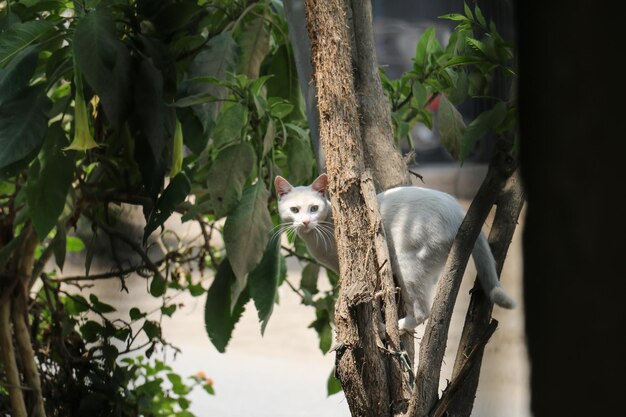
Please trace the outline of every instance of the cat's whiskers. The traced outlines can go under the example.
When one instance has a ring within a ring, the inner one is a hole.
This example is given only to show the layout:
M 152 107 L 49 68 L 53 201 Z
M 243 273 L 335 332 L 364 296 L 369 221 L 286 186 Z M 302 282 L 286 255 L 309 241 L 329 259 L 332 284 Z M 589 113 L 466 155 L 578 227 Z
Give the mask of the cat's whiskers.
M 285 222 L 278 225 L 274 228 L 275 230 L 270 240 L 272 242 L 281 236 L 283 232 L 286 233 L 288 238 L 292 239 L 295 233 L 296 232 L 295 227 L 292 222 Z

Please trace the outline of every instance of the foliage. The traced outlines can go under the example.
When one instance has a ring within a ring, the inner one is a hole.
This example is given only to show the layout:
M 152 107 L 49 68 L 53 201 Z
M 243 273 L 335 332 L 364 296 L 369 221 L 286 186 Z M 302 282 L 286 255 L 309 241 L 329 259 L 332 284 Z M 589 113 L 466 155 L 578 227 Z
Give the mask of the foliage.
M 299 183 L 312 177 L 314 163 L 281 1 L 178 1 L 118 0 L 39 2 L 26 0 L 8 3 L 0 12 L 0 195 L 3 235 L 8 243 L 2 247 L 3 288 L 12 288 L 9 265 L 22 255 L 18 250 L 20 240 L 34 229 L 39 240 L 31 288 L 40 288 L 31 306 L 33 341 L 49 414 L 188 415 L 187 386 L 160 361 L 153 365 L 127 356 L 142 351 L 149 359 L 157 350 L 176 349 L 162 338 L 161 319 L 176 312 L 175 295 L 182 292 L 206 297 L 206 325 L 210 339 L 223 352 L 243 306 L 252 300 L 264 331 L 277 299 L 277 287 L 285 281 L 286 267 L 279 240 L 269 241 L 276 220 L 270 188 L 274 175 L 282 174 Z M 123 290 L 130 275 L 146 279 L 149 293 L 162 303 L 153 313 L 133 308 L 127 318 L 88 292 L 86 282 L 109 278 L 118 279 Z M 145 222 L 142 240 L 131 234 L 125 219 L 131 205 L 141 207 Z M 82 251 L 85 261 L 84 275 L 70 276 L 62 274 L 69 252 Z M 197 238 L 179 236 L 163 224 L 172 217 L 196 224 Z M 112 267 L 102 273 L 93 262 L 104 240 L 112 249 Z M 218 272 L 207 291 L 206 268 Z M 162 388 L 165 380 L 172 384 L 171 392 Z M 56 269 L 47 262 L 54 257 Z
M 507 98 L 493 96 L 490 91 L 494 78 L 500 76 L 512 79 L 517 77 L 514 68 L 512 45 L 501 37 L 494 22 L 486 20 L 477 4 L 472 9 L 465 3 L 464 14 L 448 14 L 440 17 L 458 23 L 444 48 L 437 38 L 433 27 L 426 30 L 418 41 L 412 69 L 396 80 L 390 80 L 381 72 L 384 87 L 391 101 L 397 142 L 406 137 L 412 143 L 410 128 L 417 123 L 422 123 L 430 129 L 437 128 L 443 144 L 452 157 L 463 163 L 468 157 L 478 141 L 490 133 L 501 135 L 515 135 L 517 110 L 514 101 Z M 467 124 L 457 107 L 469 100 L 480 102 L 488 109 Z

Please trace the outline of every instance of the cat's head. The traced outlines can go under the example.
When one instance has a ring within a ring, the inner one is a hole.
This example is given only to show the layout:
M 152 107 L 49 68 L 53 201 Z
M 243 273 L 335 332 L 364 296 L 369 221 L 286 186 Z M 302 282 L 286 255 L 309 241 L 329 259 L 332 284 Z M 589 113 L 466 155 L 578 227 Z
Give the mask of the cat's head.
M 307 233 L 327 224 L 330 217 L 330 204 L 325 195 L 327 187 L 327 178 L 326 174 L 321 174 L 310 186 L 292 186 L 287 180 L 280 176 L 276 177 L 274 183 L 278 198 L 278 209 L 281 219 L 285 222 L 291 223 L 294 229 L 301 233 Z

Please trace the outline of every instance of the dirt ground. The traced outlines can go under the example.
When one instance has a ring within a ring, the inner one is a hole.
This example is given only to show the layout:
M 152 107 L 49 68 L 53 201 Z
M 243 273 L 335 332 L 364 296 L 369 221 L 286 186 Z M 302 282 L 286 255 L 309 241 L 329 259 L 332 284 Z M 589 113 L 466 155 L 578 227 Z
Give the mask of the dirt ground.
M 299 298 L 284 284 L 280 289 L 280 304 L 275 307 L 264 336 L 260 335 L 260 328 L 253 305 L 249 304 L 235 331 L 225 354 L 219 354 L 209 341 L 204 328 L 204 297 L 179 299 L 185 306 L 164 323 L 164 337 L 183 350 L 171 363 L 175 370 L 184 376 L 201 371 L 214 380 L 215 396 L 210 396 L 200 390 L 193 392 L 191 410 L 199 417 L 209 416 L 230 417 L 338 417 L 349 416 L 348 406 L 342 394 L 326 397 L 326 382 L 333 366 L 334 356 L 320 353 L 316 332 L 307 326 L 316 318 L 313 309 L 302 305 Z M 521 234 L 521 222 L 512 243 L 502 276 L 502 285 L 517 301 L 518 307 L 512 311 L 496 308 L 493 314 L 500 324 L 486 348 L 473 415 L 483 417 L 529 417 L 528 365 L 525 347 L 523 319 Z M 462 286 L 452 322 L 442 377 L 442 389 L 451 371 L 475 272 L 470 263 Z M 124 315 L 132 307 L 148 308 L 155 302 L 146 292 L 144 283 L 138 280 L 130 285 L 130 295 L 119 291 L 119 284 L 112 282 L 98 287 L 97 292 L 101 300 L 121 306 L 120 314 Z M 293 283 L 299 282 L 299 268 L 296 262 L 290 262 L 288 279 Z M 432 187 L 446 190 L 446 184 L 438 183 Z M 417 331 L 419 337 L 424 325 Z M 453 181 L 457 186 L 459 176 Z M 175 222 L 171 225 L 180 228 Z

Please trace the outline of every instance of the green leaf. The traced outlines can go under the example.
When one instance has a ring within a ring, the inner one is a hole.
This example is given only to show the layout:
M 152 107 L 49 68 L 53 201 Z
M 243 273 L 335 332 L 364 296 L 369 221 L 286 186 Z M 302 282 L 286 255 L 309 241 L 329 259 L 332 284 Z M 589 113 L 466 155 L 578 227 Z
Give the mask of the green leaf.
M 104 330 L 104 327 L 98 323 L 94 321 L 88 321 L 79 328 L 81 334 L 84 340 L 89 343 L 93 343 L 97 341 Z
M 427 95 L 427 91 L 423 83 L 422 83 L 417 80 L 415 80 L 412 85 L 412 91 L 413 95 L 416 99 L 418 104 L 420 107 L 424 107 L 426 103 L 428 98 Z
M 267 128 L 263 138 L 263 142 L 262 157 L 266 156 L 272 149 L 274 142 L 276 134 L 276 129 L 274 121 L 270 118 L 267 124 Z
M 244 190 L 240 203 L 237 207 L 226 219 L 223 233 L 226 251 L 236 279 L 232 289 L 232 300 L 235 301 L 246 286 L 247 274 L 257 266 L 263 256 L 273 225 L 267 205 L 270 194 L 263 181 L 260 181 Z
M 165 316 L 171 317 L 173 314 L 177 309 L 177 305 L 175 304 L 170 304 L 172 305 L 162 307 L 161 310 L 162 314 L 167 315 Z
M 485 63 L 485 60 L 482 58 L 474 56 L 455 56 L 446 62 L 445 67 L 449 67 L 461 65 L 468 65 Z
M 223 110 L 219 115 L 217 119 L 216 125 L 212 132 L 211 136 L 215 147 L 220 147 L 239 140 L 242 138 L 244 128 L 248 125 L 248 109 L 244 106 L 238 103 L 237 103 Z
M 467 17 L 461 14 L 458 14 L 454 13 L 452 14 L 447 14 L 439 16 L 439 18 L 444 19 L 456 21 L 464 21 L 468 20 Z
M 152 340 L 160 338 L 161 334 L 161 330 L 160 325 L 156 322 L 148 320 L 146 320 L 143 325 L 142 328 L 146 334 L 149 339 Z
M 68 297 L 64 298 L 63 303 L 66 311 L 68 315 L 74 316 L 78 315 L 84 312 L 89 311 L 89 304 L 85 298 L 79 295 L 73 295 L 72 297 Z
M 131 86 L 130 79 L 131 69 L 130 52 L 121 40 L 117 37 L 114 21 L 104 9 L 99 9 L 87 14 L 84 18 L 80 19 L 75 29 L 72 42 L 75 62 L 88 83 L 100 98 L 106 115 L 116 130 L 120 131 L 123 123 L 129 112 Z
M 301 139 L 300 137 L 296 136 L 294 137 L 290 137 L 287 143 L 287 164 L 289 168 L 290 180 L 296 183 L 300 183 L 310 177 L 314 160 L 312 151 L 310 147 L 310 143 Z
M 332 342 L 332 329 L 330 325 L 329 313 L 328 310 L 318 308 L 316 312 L 317 319 L 308 327 L 313 328 L 317 331 L 319 338 L 319 344 L 320 350 L 324 353 L 328 352 L 331 346 Z
M 226 80 L 228 73 L 234 71 L 237 58 L 238 46 L 229 31 L 225 31 L 220 34 L 210 39 L 206 46 L 193 60 L 190 65 L 189 72 L 189 78 L 201 76 L 209 76 L 213 77 L 217 80 Z M 228 89 L 222 85 L 193 83 L 188 86 L 187 94 L 191 95 L 208 94 L 217 100 L 213 102 L 200 105 L 194 106 L 194 111 L 202 122 L 205 132 L 210 123 L 214 123 L 216 119 L 222 104 L 221 100 L 225 99 L 228 93 Z
M 78 237 L 74 236 L 68 236 L 66 240 L 66 250 L 69 252 L 80 252 L 84 250 L 85 249 L 85 245 L 83 241 Z
M 176 124 L 174 136 L 173 140 L 172 161 L 172 165 L 170 171 L 169 176 L 173 178 L 180 172 L 182 168 L 183 156 L 183 143 L 182 126 L 180 121 L 176 120 Z
M 271 56 L 267 71 L 274 76 L 267 81 L 267 89 L 268 97 L 279 97 L 299 106 L 303 99 L 300 88 L 294 56 L 290 43 L 285 43 L 280 46 Z
M 507 115 L 507 105 L 503 102 L 498 102 L 493 108 L 482 113 L 468 125 L 463 134 L 460 145 L 460 159 L 462 163 L 469 155 L 478 140 L 483 137 L 490 131 L 494 131 Z
M 273 310 L 277 295 L 278 282 L 280 271 L 280 239 L 271 239 L 258 266 L 248 275 L 248 289 L 256 307 L 261 325 L 261 334 L 264 334 L 265 329 Z
M 341 392 L 342 390 L 341 382 L 336 378 L 335 373 L 336 371 L 334 367 L 331 372 L 327 381 L 327 395 L 330 396 L 337 393 Z
M 150 294 L 154 297 L 159 297 L 166 293 L 167 285 L 166 281 L 161 274 L 155 274 L 152 279 L 149 290 Z
M 47 113 L 51 106 L 51 102 L 46 95 L 43 84 L 26 88 L 16 97 L 0 105 L 0 169 L 20 160 L 29 155 L 41 145 L 48 127 Z
M 286 102 L 278 102 L 270 106 L 270 112 L 272 116 L 280 119 L 284 118 L 292 112 L 294 105 L 290 103 Z
M 174 211 L 177 205 L 181 204 L 187 197 L 191 190 L 191 182 L 184 171 L 173 178 L 161 195 L 158 200 L 156 206 L 150 215 L 144 230 L 143 242 L 145 242 L 151 233 L 164 223 L 171 215 Z
M 92 308 L 95 312 L 103 314 L 117 311 L 114 307 L 108 304 L 101 302 L 95 294 L 90 294 L 89 299 L 92 305 Z
M 476 5 L 474 11 L 474 12 L 476 19 L 480 25 L 481 25 L 484 30 L 487 30 L 487 23 L 480 9 L 476 3 Z
M 261 64 L 268 53 L 269 49 L 270 32 L 266 24 L 266 19 L 264 15 L 259 15 L 252 20 L 243 30 L 239 38 L 239 44 L 241 48 L 241 55 L 239 63 L 239 72 L 245 74 L 250 79 L 254 79 L 258 78 Z
M 55 236 L 50 244 L 52 248 L 55 259 L 56 264 L 61 271 L 63 270 L 67 249 L 67 239 L 65 227 L 58 225 Z
M 465 128 L 465 124 L 462 116 L 452 103 L 443 94 L 440 96 L 438 116 L 438 127 L 442 142 L 447 151 L 451 154 L 454 159 L 459 159 L 460 145 Z
M 174 110 L 165 105 L 163 94 L 163 74 L 154 64 L 152 59 L 142 59 L 133 77 L 133 108 L 131 124 L 145 139 L 148 143 L 151 151 L 152 160 L 161 163 L 164 159 L 164 150 L 170 148 L 175 132 L 176 123 Z
M 216 217 L 220 218 L 231 212 L 237 205 L 241 197 L 245 183 L 252 172 L 256 164 L 256 155 L 252 146 L 248 143 L 240 143 L 224 149 L 219 153 L 208 171 L 208 176 L 207 191 L 210 196 L 211 206 Z
M 0 68 L 4 67 L 17 56 L 28 47 L 37 43 L 44 39 L 53 26 L 50 22 L 43 20 L 34 20 L 23 23 L 14 23 L 7 31 L 3 32 L 0 38 Z
M 432 48 L 429 46 L 433 41 L 435 37 L 435 31 L 434 27 L 429 27 L 422 33 L 420 37 L 416 46 L 416 53 L 414 59 L 414 67 L 418 73 L 423 71 L 427 64 L 427 60 L 428 50 Z
M 320 269 L 319 264 L 313 263 L 309 263 L 303 268 L 301 277 L 300 288 L 307 290 L 311 294 L 315 294 L 319 292 L 317 286 Z
M 140 311 L 138 308 L 134 307 L 132 308 L 131 308 L 129 312 L 129 316 L 132 321 L 135 321 L 140 319 L 146 316 L 147 314 Z
M 0 70 L 0 105 L 4 102 L 14 97 L 24 89 L 28 84 L 35 71 L 38 59 L 38 52 L 36 46 L 32 45 L 24 49 L 10 62 L 6 68 Z
M 172 385 L 172 390 L 175 394 L 180 395 L 184 395 L 188 394 L 190 390 L 184 383 L 180 375 L 173 373 L 168 373 L 166 376 Z
M 43 240 L 57 223 L 58 218 L 62 213 L 66 203 L 67 194 L 71 186 L 75 165 L 73 152 L 66 153 L 62 150 L 67 144 L 67 138 L 59 122 L 55 124 L 48 129 L 43 146 L 38 156 L 32 163 L 28 172 L 28 181 L 26 189 L 30 217 L 40 239 Z
M 243 313 L 245 304 L 251 299 L 246 291 L 242 292 L 237 301 L 234 309 L 231 310 L 231 287 L 236 279 L 228 259 L 224 259 L 221 263 L 215 276 L 214 280 L 207 293 L 205 308 L 205 325 L 207 333 L 211 341 L 218 351 L 223 353 L 231 337 L 235 325 Z

